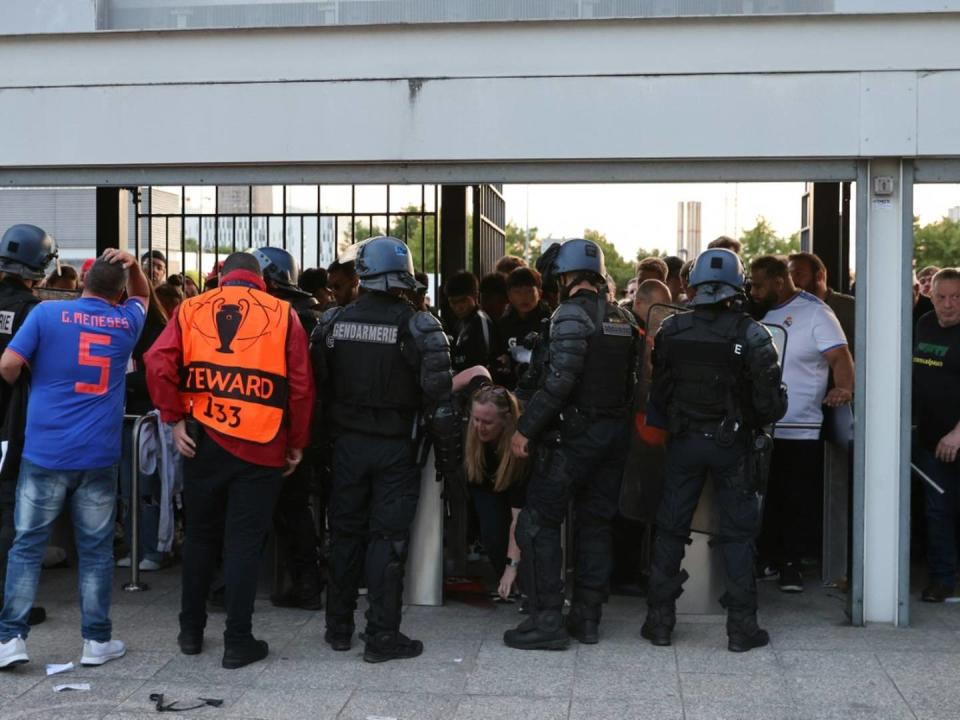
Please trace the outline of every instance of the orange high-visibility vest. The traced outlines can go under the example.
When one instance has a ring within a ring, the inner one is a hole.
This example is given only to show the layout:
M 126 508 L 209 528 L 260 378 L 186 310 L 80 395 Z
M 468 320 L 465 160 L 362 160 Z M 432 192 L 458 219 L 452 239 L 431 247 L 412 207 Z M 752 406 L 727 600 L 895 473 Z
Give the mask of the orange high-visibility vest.
M 180 385 L 180 394 L 184 410 L 206 426 L 226 435 L 255 443 L 268 443 L 276 437 L 282 425 L 288 394 L 286 358 L 286 343 L 290 319 L 290 304 L 259 290 L 240 285 L 228 285 L 186 300 L 179 307 L 178 318 L 183 350 L 183 369 Z

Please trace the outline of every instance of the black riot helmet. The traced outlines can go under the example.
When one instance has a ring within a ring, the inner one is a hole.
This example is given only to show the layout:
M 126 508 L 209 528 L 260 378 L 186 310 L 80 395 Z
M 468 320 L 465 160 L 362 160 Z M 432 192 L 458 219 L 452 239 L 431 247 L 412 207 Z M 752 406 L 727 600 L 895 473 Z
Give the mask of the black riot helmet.
M 560 245 L 552 264 L 551 275 L 559 281 L 563 274 L 571 275 L 573 279 L 568 279 L 567 284 L 560 287 L 561 298 L 566 297 L 572 287 L 579 282 L 585 279 L 598 287 L 606 283 L 606 271 L 603 251 L 595 242 L 583 239 L 570 239 Z
M 742 263 L 738 255 L 730 250 L 719 248 L 712 248 L 705 251 L 698 256 L 689 277 L 688 285 L 696 288 L 696 294 L 690 303 L 692 306 L 713 304 L 742 295 L 744 291 L 744 272 Z
M 33 280 L 42 280 L 45 276 L 47 267 L 58 255 L 56 244 L 53 238 L 40 228 L 29 224 L 18 224 L 12 226 L 5 232 L 0 240 L 0 272 Z
M 264 279 L 277 285 L 289 288 L 298 288 L 299 270 L 298 265 L 293 255 L 283 249 L 274 247 L 262 247 L 250 251 L 259 262 Z
M 554 275 L 558 276 L 565 273 L 588 272 L 594 273 L 601 278 L 605 277 L 606 271 L 603 251 L 595 242 L 583 239 L 570 239 L 561 244 L 554 261 L 552 270 Z
M 357 244 L 355 254 L 355 267 L 362 287 L 368 290 L 385 291 L 395 288 L 417 291 L 421 286 L 414 276 L 413 259 L 405 243 L 397 238 L 389 236 L 378 236 Z

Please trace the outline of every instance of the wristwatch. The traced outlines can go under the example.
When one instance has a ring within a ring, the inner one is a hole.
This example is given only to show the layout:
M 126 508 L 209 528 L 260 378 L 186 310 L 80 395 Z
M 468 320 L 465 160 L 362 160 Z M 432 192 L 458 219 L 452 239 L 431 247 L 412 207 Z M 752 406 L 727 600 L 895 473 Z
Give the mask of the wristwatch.
M 520 565 L 520 560 L 508 557 L 506 559 L 506 566 L 516 568 Z

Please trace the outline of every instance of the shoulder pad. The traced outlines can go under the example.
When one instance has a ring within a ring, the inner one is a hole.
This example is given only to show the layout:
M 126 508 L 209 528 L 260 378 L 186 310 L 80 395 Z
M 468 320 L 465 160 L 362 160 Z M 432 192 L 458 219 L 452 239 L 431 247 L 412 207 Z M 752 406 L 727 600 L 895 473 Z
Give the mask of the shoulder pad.
M 566 339 L 585 339 L 592 335 L 596 328 L 594 321 L 582 307 L 573 303 L 563 303 L 557 310 L 552 317 L 550 329 L 550 335 L 551 341 L 562 341 Z
M 665 335 L 672 335 L 692 327 L 692 313 L 688 312 L 677 312 L 665 318 L 661 324 L 659 333 Z
M 344 308 L 340 306 L 336 306 L 325 311 L 320 317 L 317 325 L 311 334 L 310 342 L 312 343 L 324 340 L 326 336 Z
M 415 311 L 410 320 L 410 328 L 414 335 L 435 332 L 443 332 L 442 326 L 435 316 L 428 312 L 424 311 Z
M 638 328 L 639 326 L 636 315 L 628 309 L 613 303 L 609 303 L 608 307 L 614 307 L 617 315 L 618 315 L 633 327 Z
M 764 325 L 751 319 L 747 324 L 745 332 L 745 338 L 748 346 L 752 348 L 759 348 L 773 343 L 773 337 L 771 331 Z
M 569 302 L 565 302 L 560 304 L 554 313 L 551 319 L 551 323 L 554 327 L 569 323 L 580 324 L 586 324 L 593 327 L 593 320 L 583 307 L 577 303 Z

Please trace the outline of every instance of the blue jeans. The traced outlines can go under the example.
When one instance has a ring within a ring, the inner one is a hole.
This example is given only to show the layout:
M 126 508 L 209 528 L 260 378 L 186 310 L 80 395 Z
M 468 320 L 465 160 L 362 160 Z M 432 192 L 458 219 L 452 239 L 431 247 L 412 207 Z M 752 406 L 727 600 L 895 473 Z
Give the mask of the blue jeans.
M 110 640 L 112 627 L 109 616 L 114 565 L 112 549 L 116 507 L 117 466 L 88 470 L 49 470 L 23 458 L 18 481 L 15 512 L 15 539 L 9 554 L 5 591 L 5 603 L 0 615 L 0 643 L 17 636 L 28 637 L 27 617 L 35 599 L 44 552 L 49 540 L 52 525 L 69 499 L 79 561 L 79 589 L 83 638 L 103 642 Z
M 957 557 L 955 524 L 958 516 L 958 503 L 960 493 L 960 459 L 951 464 L 937 460 L 933 452 L 916 446 L 914 452 L 916 465 L 946 492 L 942 495 L 924 482 L 927 529 L 927 550 L 928 574 L 930 581 L 941 583 L 952 588 L 956 583 Z

